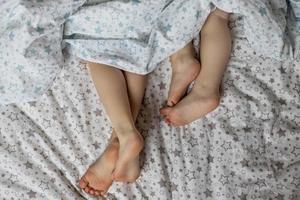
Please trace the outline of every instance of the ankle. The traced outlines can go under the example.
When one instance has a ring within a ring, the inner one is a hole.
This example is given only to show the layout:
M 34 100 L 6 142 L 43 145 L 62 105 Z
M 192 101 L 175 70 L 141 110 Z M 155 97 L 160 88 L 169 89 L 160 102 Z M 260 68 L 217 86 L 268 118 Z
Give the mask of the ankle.
M 192 52 L 178 52 L 174 54 L 170 57 L 171 62 L 174 63 L 180 63 L 185 62 L 187 61 L 196 59 L 195 56 L 196 55 Z
M 171 59 L 172 63 L 173 61 L 177 62 L 175 61 L 180 61 L 188 59 L 194 59 L 196 55 L 195 50 L 192 44 L 191 43 L 189 44 L 173 54 L 172 56 L 171 54 Z
M 113 129 L 115 131 L 119 138 L 120 135 L 124 135 L 129 133 L 136 132 L 136 127 L 133 125 L 116 125 L 118 126 L 114 126 Z
M 178 58 L 171 60 L 172 70 L 172 74 L 184 74 L 184 76 L 186 76 L 188 72 L 188 74 L 195 74 L 195 78 L 199 73 L 200 69 L 200 65 L 198 60 L 196 58 L 192 57 L 186 57 L 184 58 Z
M 140 133 L 139 132 L 135 127 L 131 128 L 119 128 L 118 126 L 117 131 L 115 128 L 115 130 L 118 135 L 118 143 L 121 147 L 125 145 L 130 144 L 130 148 L 134 149 L 133 151 L 137 152 L 139 153 L 142 149 L 144 145 L 144 140 Z
M 199 83 L 195 83 L 193 90 L 193 92 L 194 92 L 199 95 L 203 94 L 212 95 L 219 95 L 220 93 L 220 84 L 206 82 L 204 82 Z

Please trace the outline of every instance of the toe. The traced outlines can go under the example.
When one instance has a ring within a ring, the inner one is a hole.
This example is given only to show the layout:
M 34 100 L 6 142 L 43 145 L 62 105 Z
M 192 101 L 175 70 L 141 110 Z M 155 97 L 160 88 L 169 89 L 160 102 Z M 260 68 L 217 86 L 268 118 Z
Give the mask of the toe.
M 95 192 L 92 188 L 89 192 L 89 194 L 94 195 L 95 193 Z
M 167 116 L 164 120 L 166 124 L 171 125 L 171 122 L 169 118 Z
M 88 183 L 89 182 L 85 179 L 84 175 L 80 180 L 79 182 L 79 186 L 81 189 L 85 189 L 87 187 Z
M 179 119 L 178 121 L 178 116 L 175 110 L 172 111 L 174 112 L 170 112 L 168 116 L 164 119 L 165 123 L 166 123 L 171 126 L 178 127 L 176 126 L 180 126 L 183 124 L 181 124 Z
M 91 188 L 87 187 L 83 190 L 87 193 L 89 193 L 90 189 Z
M 171 92 L 170 96 L 168 97 L 167 104 L 168 106 L 172 107 L 176 105 L 184 94 L 185 93 L 181 94 L 180 92 Z
M 170 115 L 168 114 L 170 113 L 172 109 L 169 107 L 164 107 L 166 108 L 161 108 L 160 110 L 160 114 L 164 116 Z
M 180 125 L 178 123 L 176 118 L 177 117 L 175 117 L 171 115 L 169 117 L 168 115 L 167 122 L 165 122 L 169 124 L 167 125 L 175 126 L 175 127 Z
M 174 97 L 169 97 L 168 101 L 167 102 L 167 106 L 171 107 L 175 105 L 178 101 L 174 100 Z
M 104 186 L 101 191 L 99 191 L 102 196 L 106 194 L 108 191 L 111 185 L 110 184 L 105 186 Z
M 178 127 L 183 126 L 187 124 L 188 124 L 188 123 L 181 120 L 179 120 L 177 116 L 173 117 L 175 116 L 169 116 L 168 121 L 169 124 L 167 124 L 174 127 Z

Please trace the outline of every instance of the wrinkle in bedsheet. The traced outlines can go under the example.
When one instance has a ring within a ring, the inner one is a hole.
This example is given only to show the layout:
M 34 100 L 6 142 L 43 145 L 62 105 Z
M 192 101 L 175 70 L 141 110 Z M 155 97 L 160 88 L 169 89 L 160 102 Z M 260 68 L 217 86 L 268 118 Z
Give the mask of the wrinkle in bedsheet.
M 298 115 L 299 95 L 298 81 L 300 60 L 292 60 L 288 62 L 279 62 L 256 54 L 244 38 L 235 38 L 233 46 L 234 50 L 224 78 L 224 94 L 220 106 L 215 111 L 185 127 L 173 128 L 164 123 L 158 113 L 167 96 L 171 73 L 170 64 L 166 59 L 149 77 L 149 81 L 140 115 L 137 122 L 142 134 L 145 138 L 146 144 L 142 157 L 143 162 L 141 176 L 135 184 L 113 184 L 106 199 L 111 200 L 153 199 L 172 200 L 190 199 L 201 200 L 221 200 L 244 199 L 254 200 L 276 199 L 299 200 L 299 170 L 300 148 L 299 143 L 300 123 Z M 38 102 L 0 106 L 0 198 L 41 199 L 57 200 L 55 199 L 76 200 L 95 199 L 77 188 L 76 181 L 103 151 L 110 134 L 111 128 L 85 65 L 75 56 L 66 57 L 65 67 L 51 89 Z M 234 24 L 239 25 L 240 19 Z

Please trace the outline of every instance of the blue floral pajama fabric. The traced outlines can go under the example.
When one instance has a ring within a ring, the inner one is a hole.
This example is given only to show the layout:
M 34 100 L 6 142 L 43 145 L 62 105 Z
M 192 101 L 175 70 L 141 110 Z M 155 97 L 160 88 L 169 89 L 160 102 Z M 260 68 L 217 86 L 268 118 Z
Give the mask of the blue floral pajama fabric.
M 65 54 L 71 54 L 85 60 L 107 64 L 128 71 L 140 74 L 147 74 L 153 71 L 158 64 L 197 36 L 209 13 L 216 7 L 229 12 L 241 14 L 245 20 L 245 32 L 248 41 L 254 49 L 269 57 L 280 59 L 293 56 L 293 49 L 289 46 L 284 33 L 286 24 L 285 18 L 287 5 L 285 1 L 279 0 L 266 1 L 256 0 L 160 0 L 153 1 L 145 0 L 118 1 L 114 0 L 54 0 L 50 1 L 42 0 L 2 0 L 0 6 L 1 11 L 0 26 L 0 84 L 0 104 L 5 104 L 32 101 L 38 99 L 50 87 L 62 68 Z M 291 4 L 298 6 L 298 1 L 293 0 Z

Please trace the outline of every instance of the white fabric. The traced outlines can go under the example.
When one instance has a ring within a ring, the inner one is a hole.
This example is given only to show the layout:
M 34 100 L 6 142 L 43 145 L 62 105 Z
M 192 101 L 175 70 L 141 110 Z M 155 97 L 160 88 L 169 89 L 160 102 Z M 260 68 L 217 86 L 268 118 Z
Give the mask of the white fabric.
M 296 54 L 296 59 L 288 59 L 281 62 L 263 56 L 250 47 L 244 35 L 243 20 L 242 16 L 235 16 L 230 25 L 234 36 L 233 52 L 223 83 L 224 93 L 220 107 L 204 118 L 182 128 L 174 128 L 167 126 L 159 116 L 159 110 L 163 105 L 167 96 L 171 73 L 168 60 L 163 61 L 151 75 L 138 122 L 139 129 L 145 138 L 146 146 L 141 158 L 142 170 L 141 176 L 135 184 L 113 184 L 106 199 L 113 200 L 154 199 L 169 200 L 193 199 L 202 200 L 221 200 L 244 199 L 251 200 L 280 199 L 299 200 L 300 168 L 300 157 L 300 82 L 300 54 Z M 36 102 L 0 106 L 0 199 L 25 199 L 74 200 L 95 199 L 76 188 L 76 181 L 103 151 L 110 134 L 110 125 L 85 67 L 75 56 L 66 57 L 64 68 L 51 89 Z M 295 41 L 299 41 L 298 29 L 292 29 L 300 26 L 295 20 L 287 22 L 293 25 L 289 30 L 295 37 Z

